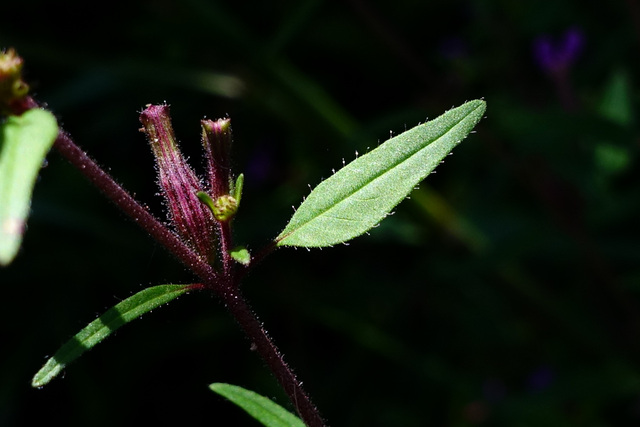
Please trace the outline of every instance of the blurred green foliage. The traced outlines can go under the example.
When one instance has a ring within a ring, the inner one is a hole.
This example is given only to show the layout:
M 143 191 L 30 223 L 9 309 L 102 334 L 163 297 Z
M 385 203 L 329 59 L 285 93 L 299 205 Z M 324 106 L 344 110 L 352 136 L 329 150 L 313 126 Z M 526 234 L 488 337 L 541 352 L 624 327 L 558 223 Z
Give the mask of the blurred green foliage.
M 634 224 L 639 212 L 637 86 L 640 12 L 634 2 L 554 1 L 329 1 L 227 2 L 207 0 L 163 0 L 97 4 L 34 1 L 26 8 L 17 1 L 3 5 L 0 45 L 15 48 L 25 59 L 26 78 L 40 101 L 46 102 L 75 140 L 158 215 L 163 215 L 150 153 L 136 117 L 146 103 L 170 102 L 176 131 L 193 163 L 199 162 L 199 118 L 230 115 L 235 132 L 235 168 L 246 176 L 242 208 L 235 221 L 237 242 L 255 250 L 278 234 L 307 190 L 351 158 L 388 137 L 470 99 L 484 97 L 489 107 L 475 134 L 377 229 L 347 245 L 319 251 L 280 249 L 246 278 L 245 293 L 332 426 L 567 426 L 634 425 L 640 421 L 640 230 Z M 43 390 L 30 389 L 30 379 L 50 354 L 97 315 L 145 286 L 191 280 L 189 274 L 103 198 L 54 152 L 38 181 L 24 245 L 14 264 L 0 271 L 0 426 L 60 423 L 68 426 L 159 425 L 251 425 L 252 421 L 206 388 L 213 381 L 244 386 L 289 405 L 270 374 L 216 298 L 188 295 L 128 326 L 69 368 L 66 375 Z M 578 28 L 585 40 L 561 85 L 538 65 L 532 47 L 545 34 L 558 41 L 569 28 Z

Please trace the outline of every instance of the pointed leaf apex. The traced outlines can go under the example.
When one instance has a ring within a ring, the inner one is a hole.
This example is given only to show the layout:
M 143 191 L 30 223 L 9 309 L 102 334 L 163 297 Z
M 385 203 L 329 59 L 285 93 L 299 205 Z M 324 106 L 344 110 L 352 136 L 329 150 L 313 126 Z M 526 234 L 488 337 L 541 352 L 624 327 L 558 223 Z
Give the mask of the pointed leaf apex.
M 275 240 L 278 246 L 322 247 L 345 242 L 366 232 L 376 225 L 422 181 L 459 142 L 464 139 L 484 115 L 486 104 L 483 100 L 474 100 L 452 109 L 435 119 L 392 138 L 368 153 L 357 158 L 317 186 L 301 204 L 285 228 Z

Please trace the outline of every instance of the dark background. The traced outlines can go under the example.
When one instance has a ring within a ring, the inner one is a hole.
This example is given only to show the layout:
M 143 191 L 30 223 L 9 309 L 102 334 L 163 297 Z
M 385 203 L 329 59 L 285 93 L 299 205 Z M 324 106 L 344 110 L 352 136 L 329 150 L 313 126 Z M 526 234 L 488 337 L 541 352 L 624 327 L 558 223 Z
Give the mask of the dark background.
M 331 426 L 620 426 L 640 423 L 640 251 L 637 98 L 640 7 L 638 1 L 363 1 L 294 0 L 241 2 L 148 0 L 121 2 L 5 2 L 0 19 L 0 47 L 14 47 L 26 60 L 25 73 L 37 99 L 47 104 L 78 143 L 159 216 L 164 217 L 150 152 L 136 118 L 146 103 L 171 103 L 176 131 L 194 165 L 200 166 L 199 119 L 230 115 L 234 128 L 234 170 L 246 173 L 244 201 L 235 223 L 237 241 L 256 251 L 280 232 L 308 189 L 340 165 L 389 137 L 470 99 L 485 98 L 489 109 L 476 130 L 420 188 L 377 228 L 347 245 L 321 250 L 279 250 L 253 271 L 243 285 L 249 300 Z M 258 425 L 238 409 L 207 389 L 209 382 L 227 382 L 247 387 L 291 407 L 273 378 L 219 302 L 204 294 L 187 295 L 125 327 L 68 368 L 65 375 L 40 391 L 29 388 L 32 375 L 59 346 L 104 310 L 146 286 L 195 280 L 184 268 L 120 213 L 53 151 L 36 186 L 28 231 L 19 258 L 0 273 L 0 425 L 112 426 L 117 425 L 199 426 Z M 582 47 L 566 64 L 564 80 L 537 61 L 533 48 L 546 34 L 558 45 L 569 29 L 581 35 Z

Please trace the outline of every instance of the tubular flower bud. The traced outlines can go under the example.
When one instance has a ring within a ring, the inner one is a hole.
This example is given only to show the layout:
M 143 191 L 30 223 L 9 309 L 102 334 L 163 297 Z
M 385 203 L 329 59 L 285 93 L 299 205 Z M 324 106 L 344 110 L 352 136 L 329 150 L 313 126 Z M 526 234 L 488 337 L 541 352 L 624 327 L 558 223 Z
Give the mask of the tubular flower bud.
M 230 119 L 209 120 L 201 120 L 202 134 L 202 142 L 205 152 L 207 164 L 209 184 L 212 198 L 216 199 L 222 196 L 230 194 L 230 189 L 233 185 L 232 181 L 230 161 L 230 153 L 232 138 Z
M 175 138 L 167 105 L 150 105 L 140 114 L 140 120 L 143 125 L 157 164 L 159 184 L 162 190 L 169 213 L 169 218 L 179 236 L 183 238 L 194 251 L 209 262 L 213 262 L 214 252 L 214 228 L 215 220 L 210 210 L 197 198 L 197 193 L 202 190 L 200 181 L 193 170 L 189 166 L 181 153 Z

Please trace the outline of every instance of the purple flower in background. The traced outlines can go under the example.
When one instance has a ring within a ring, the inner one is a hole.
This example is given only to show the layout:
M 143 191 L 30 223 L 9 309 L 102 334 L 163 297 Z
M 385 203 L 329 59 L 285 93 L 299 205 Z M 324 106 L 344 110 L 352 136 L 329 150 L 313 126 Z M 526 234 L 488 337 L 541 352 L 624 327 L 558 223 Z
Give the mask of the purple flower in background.
M 552 385 L 555 380 L 555 375 L 554 371 L 550 367 L 546 365 L 542 365 L 532 372 L 529 377 L 527 381 L 528 388 L 532 392 L 540 392 L 548 388 Z
M 584 44 L 584 37 L 582 32 L 576 28 L 571 28 L 565 33 L 561 39 L 554 43 L 549 36 L 545 35 L 537 38 L 534 42 L 534 54 L 540 68 L 546 72 L 553 74 L 566 72 L 576 60 L 581 51 Z
M 578 28 L 570 28 L 559 41 L 553 42 L 549 36 L 545 35 L 539 37 L 534 41 L 533 50 L 534 56 L 540 68 L 552 79 L 555 84 L 558 97 L 565 110 L 570 111 L 575 109 L 577 103 L 573 92 L 569 74 L 570 67 L 574 64 L 582 49 L 584 44 L 584 35 Z

